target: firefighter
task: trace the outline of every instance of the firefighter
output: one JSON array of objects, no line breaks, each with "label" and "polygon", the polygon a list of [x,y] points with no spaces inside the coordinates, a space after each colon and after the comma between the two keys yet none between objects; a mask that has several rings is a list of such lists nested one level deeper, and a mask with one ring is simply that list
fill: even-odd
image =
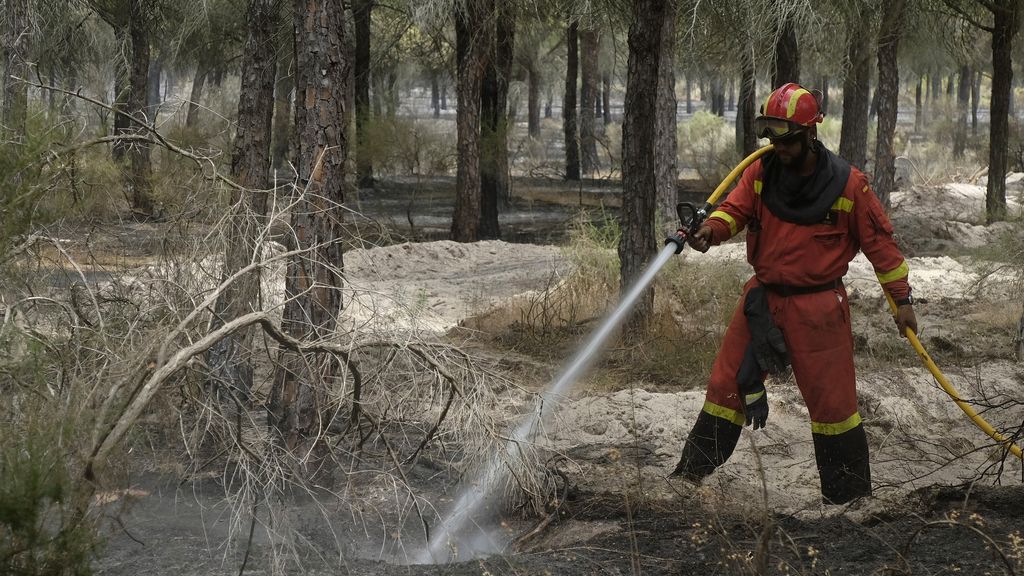
[{"label": "firefighter", "polygon": [[823,501],[837,505],[871,494],[867,439],[857,405],[849,301],[842,279],[858,250],[865,253],[883,286],[898,306],[895,320],[901,336],[906,328],[917,330],[907,264],[894,239],[892,227],[864,174],[817,141],[816,124],[822,121],[819,96],[792,82],[771,92],[754,121],[755,134],[770,141],[774,148],[746,169],[739,184],[688,240],[692,247],[703,252],[745,230],[747,259],[755,274],[746,284],[713,366],[704,405],[689,435],[674,474],[698,482],[730,458],[744,424],[757,429],[766,426],[768,407],[765,374],[783,372],[789,365],[810,414],[812,436]]}]

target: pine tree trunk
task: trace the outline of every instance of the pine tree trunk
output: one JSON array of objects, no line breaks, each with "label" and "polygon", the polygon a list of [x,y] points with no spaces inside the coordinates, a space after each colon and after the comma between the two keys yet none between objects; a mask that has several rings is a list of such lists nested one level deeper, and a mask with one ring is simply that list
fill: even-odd
[{"label": "pine tree trunk", "polygon": [[602,74],[602,103],[603,121],[606,126],[611,123],[611,111],[610,107],[611,87],[611,75],[607,71]]},{"label": "pine tree trunk", "polygon": [[594,103],[598,90],[597,51],[597,33],[590,29],[579,30],[580,68],[581,83],[580,96],[579,125],[579,138],[582,174],[590,178],[599,168],[597,153],[595,125],[596,121]]},{"label": "pine tree trunk", "polygon": [[[633,4],[632,20],[628,35],[629,52],[623,128],[623,169],[622,233],[618,251],[620,259],[620,293],[625,294],[642,274],[646,265],[658,249],[654,233],[656,212],[656,141],[649,135],[657,133],[657,109],[660,54],[663,44],[661,38],[668,9],[666,0],[636,0]],[[625,330],[625,338],[630,339],[638,338],[648,329],[653,311],[654,293],[651,287],[639,298]]]},{"label": "pine tree trunk", "polygon": [[737,140],[740,144],[739,151],[744,158],[754,152],[757,148],[757,136],[753,129],[753,121],[756,111],[756,80],[753,56],[751,48],[744,48],[741,55],[741,75],[739,99],[739,107],[737,113]]},{"label": "pine tree trunk", "polygon": [[866,157],[870,92],[869,87],[870,65],[870,55],[863,37],[852,33],[848,45],[848,55],[850,63],[843,89],[843,107],[839,154],[852,164],[860,168],[865,167]]},{"label": "pine tree trunk", "polygon": [[197,123],[202,97],[206,81],[209,74],[209,68],[201,61],[197,66],[191,88],[188,107],[186,115],[186,127],[194,127]]},{"label": "pine tree trunk", "polygon": [[386,83],[386,114],[389,119],[394,119],[396,115],[399,104],[399,96],[397,88],[397,67],[394,65],[387,68],[385,73]]},{"label": "pine tree trunk", "polygon": [[990,108],[990,144],[988,180],[986,194],[986,219],[987,223],[1005,220],[1007,212],[1005,177],[1007,166],[1007,146],[1009,134],[1009,113],[1012,96],[1012,41],[1019,27],[1020,8],[1018,0],[994,0],[992,3],[994,19],[991,43],[993,68],[991,101]]},{"label": "pine tree trunk", "polygon": [[820,107],[822,114],[827,115],[828,113],[830,101],[829,92],[829,85],[830,79],[828,75],[823,75],[820,81],[820,89],[822,93],[822,101]]},{"label": "pine tree trunk", "polygon": [[[114,100],[112,106],[115,112],[113,116],[113,135],[119,135],[126,134],[130,127],[130,121],[127,115],[129,111],[129,102],[131,86],[130,79],[129,63],[127,55],[131,50],[127,45],[128,34],[127,27],[119,23],[114,29],[115,44],[119,47],[123,47],[123,54],[119,54],[115,57],[114,68]],[[128,146],[127,141],[120,140],[113,143],[112,150],[112,159],[117,163],[123,162]]]},{"label": "pine tree trunk", "polygon": [[480,95],[487,59],[488,39],[482,36],[488,34],[486,24],[493,9],[492,0],[470,0],[464,8],[456,8],[455,21],[456,36],[457,82],[457,160],[456,199],[452,222],[451,239],[458,242],[476,242],[479,238],[481,207],[480,145],[481,107]]},{"label": "pine tree trunk", "polygon": [[686,115],[692,115],[694,110],[693,108],[692,87],[692,82],[691,75],[687,74],[685,77],[685,90],[686,94],[685,98],[686,102]]},{"label": "pine tree trunk", "polygon": [[920,75],[916,84],[913,89],[913,132],[921,132],[925,125],[925,97],[924,93],[925,77]]},{"label": "pine tree trunk", "polygon": [[24,82],[29,80],[30,72],[28,61],[31,37],[30,4],[29,0],[5,0],[6,18],[0,18],[0,22],[6,21],[6,27],[3,31],[3,51],[4,55],[3,82],[2,123],[6,133],[1,135],[6,140],[19,141],[25,137],[26,129],[28,94],[28,85]]},{"label": "pine tree trunk", "polygon": [[577,90],[578,68],[578,24],[574,22],[568,25],[566,38],[567,52],[567,64],[563,102],[563,123],[564,143],[566,162],[566,171],[565,180],[580,181],[580,156],[577,119]]},{"label": "pine tree trunk", "polygon": [[799,83],[800,73],[800,56],[794,24],[791,20],[787,20],[784,24],[779,36],[776,40],[774,68],[772,74],[772,89],[777,88],[788,82],[794,82]]},{"label": "pine tree trunk", "polygon": [[371,32],[371,15],[373,0],[353,0],[352,11],[354,23],[355,47],[354,61],[356,148],[356,181],[359,188],[370,188],[374,184],[372,160],[369,156],[367,132],[370,122]]},{"label": "pine tree trunk", "polygon": [[292,115],[295,78],[292,69],[292,60],[289,56],[287,60],[282,61],[278,67],[278,77],[275,84],[275,96],[273,118],[272,147],[272,167],[277,170],[285,170],[290,160],[289,152],[292,147],[293,132],[291,119]]},{"label": "pine tree trunk", "polygon": [[[273,36],[276,29],[277,0],[249,0],[247,14],[248,36],[242,59],[236,136],[232,155],[231,174],[235,182],[246,189],[245,194],[233,189],[222,282],[260,257],[258,237],[267,206],[267,190],[270,186],[269,172],[272,117],[274,108],[275,58]],[[244,329],[232,333],[215,344],[206,352],[206,363],[211,372],[210,381],[218,391],[229,391],[228,398],[250,405],[253,376],[252,345],[252,330]],[[259,271],[253,271],[237,279],[217,298],[210,327],[211,332],[228,322],[250,311],[259,300]]]},{"label": "pine tree trunk", "polygon": [[677,100],[675,92],[675,60],[674,56],[676,35],[675,24],[675,0],[666,0],[664,8],[665,13],[660,40],[656,103],[655,161],[656,197],[657,207],[656,222],[660,230],[667,229],[660,225],[671,226],[676,222],[676,204],[678,200],[677,183],[678,179],[677,156],[678,147],[676,118],[677,114]]},{"label": "pine tree trunk", "polygon": [[483,239],[500,238],[499,205],[507,199],[509,193],[508,134],[509,119],[508,114],[508,96],[514,53],[515,14],[508,3],[498,3],[494,27],[490,44],[493,48],[486,67],[483,82],[481,104],[481,218],[479,236]]},{"label": "pine tree trunk", "polygon": [[970,90],[973,79],[969,65],[961,65],[958,76],[957,103],[957,114],[956,127],[954,133],[953,157],[958,159],[963,158],[966,152],[967,144],[967,125],[968,123]]},{"label": "pine tree trunk", "polygon": [[535,62],[531,61],[527,69],[528,93],[528,135],[533,138],[540,138],[540,86],[541,78]]},{"label": "pine tree trunk", "polygon": [[430,73],[431,85],[431,107],[434,119],[440,118],[440,98],[439,75],[441,73],[436,70],[432,70]]},{"label": "pine tree trunk", "polygon": [[[147,133],[139,122],[145,122],[146,118],[150,58],[149,29],[141,0],[134,0],[131,4],[129,30],[129,36],[131,40],[131,57],[130,90],[128,100],[128,111],[138,122],[134,121],[128,132],[145,136]],[[130,168],[125,180],[126,192],[125,196],[130,199],[132,211],[136,218],[146,220],[154,217],[154,207],[152,197],[152,170],[150,148],[148,143],[136,140],[128,149]]]},{"label": "pine tree trunk", "polygon": [[163,101],[161,91],[161,79],[164,67],[164,58],[162,55],[151,62],[148,77],[147,112],[147,117],[152,124],[156,124]]},{"label": "pine tree trunk", "polygon": [[[305,251],[290,259],[285,283],[286,301],[283,313],[282,331],[305,342],[334,337],[337,316],[342,309],[343,252],[341,243],[344,196],[345,164],[348,147],[346,122],[351,111],[345,109],[352,64],[345,40],[344,10],[341,0],[293,0],[293,9],[296,62],[295,134],[297,180],[291,218],[295,247]],[[305,451],[320,438],[317,432],[329,428],[326,411],[327,386],[338,370],[334,358],[311,355],[304,357],[282,349],[270,397],[268,420],[290,450]]]},{"label": "pine tree trunk", "polygon": [[904,18],[904,0],[890,0],[883,8],[882,23],[877,50],[878,84],[876,93],[878,97],[878,121],[875,157],[874,190],[883,206],[888,207],[890,203],[890,195],[895,186],[895,163],[894,140],[898,111],[899,89],[898,49]]},{"label": "pine tree trunk", "polygon": [[978,111],[980,96],[982,74],[980,70],[974,70],[971,91],[971,116],[972,136],[977,136],[978,130]]}]

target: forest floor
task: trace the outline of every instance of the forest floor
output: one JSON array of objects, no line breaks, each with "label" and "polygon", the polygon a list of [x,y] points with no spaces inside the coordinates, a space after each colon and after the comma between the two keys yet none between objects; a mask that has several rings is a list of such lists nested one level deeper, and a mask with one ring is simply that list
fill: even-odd
[{"label": "forest floor", "polygon": [[[546,449],[559,456],[564,493],[550,503],[545,515],[499,514],[478,521],[492,524],[505,546],[501,552],[431,565],[417,564],[424,532],[401,490],[355,486],[350,474],[314,495],[282,496],[277,507],[257,506],[253,524],[232,507],[217,474],[181,478],[159,462],[133,471],[104,494],[106,545],[94,568],[98,574],[240,574],[303,573],[318,574],[740,574],[794,574],[999,574],[1024,572],[1024,474],[1019,460],[1007,456],[966,419],[895,332],[869,264],[860,256],[845,279],[853,308],[860,402],[871,449],[874,496],[842,507],[821,504],[806,409],[791,378],[769,382],[771,411],[766,431],[745,431],[733,458],[698,487],[668,477],[701,404],[706,370],[682,367],[674,378],[653,379],[613,365],[600,363],[565,396],[543,440]],[[506,337],[522,309],[522,297],[548,289],[572,272],[572,261],[562,246],[564,231],[577,217],[576,207],[520,200],[502,218],[509,237],[535,242],[521,245],[497,240],[462,245],[442,240],[349,250],[345,270],[361,293],[351,298],[349,314],[357,320],[381,315],[392,302],[416,300],[417,326],[492,363],[517,383],[494,407],[512,421],[530,395],[548,384],[576,346],[572,341],[541,354],[508,346]],[[1019,234],[1014,224],[982,227],[984,187],[948,185],[896,193],[893,220],[910,263],[923,344],[965,397],[986,402],[985,416],[1007,434],[1020,433],[1024,416],[1024,368],[1013,355],[1021,301],[1015,272],[999,249],[1006,235]],[[423,458],[407,469],[408,480],[439,514],[460,491],[460,476]],[[691,266],[710,276],[727,268],[743,275],[743,245],[734,241],[704,255],[686,251],[669,266]],[[406,198],[397,187],[359,198],[367,217],[397,230]],[[436,237],[426,229],[444,230],[451,199],[438,192],[434,211],[417,211],[418,222],[397,233],[424,240]],[[270,543],[284,528],[292,529],[290,553]],[[158,226],[144,231],[123,230],[114,235],[161,233]],[[728,307],[738,294],[724,294]]]}]

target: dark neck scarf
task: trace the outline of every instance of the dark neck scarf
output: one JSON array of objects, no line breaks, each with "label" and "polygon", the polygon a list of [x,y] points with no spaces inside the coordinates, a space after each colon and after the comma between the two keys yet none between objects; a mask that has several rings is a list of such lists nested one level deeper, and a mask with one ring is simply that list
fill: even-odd
[{"label": "dark neck scarf", "polygon": [[824,220],[833,204],[841,195],[846,185],[850,172],[850,166],[846,161],[832,153],[819,142],[817,146],[817,163],[812,174],[805,176],[784,167],[773,152],[766,154],[762,161],[764,172],[764,184],[761,196],[766,207],[777,217],[785,221],[797,224],[806,225],[818,223]]}]

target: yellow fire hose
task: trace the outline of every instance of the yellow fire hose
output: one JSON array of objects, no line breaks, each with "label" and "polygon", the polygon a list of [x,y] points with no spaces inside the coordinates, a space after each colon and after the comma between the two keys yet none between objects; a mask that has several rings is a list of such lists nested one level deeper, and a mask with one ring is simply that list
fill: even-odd
[{"label": "yellow fire hose", "polygon": [[[997,431],[966,402],[962,399],[960,394],[947,379],[929,355],[912,329],[906,328],[905,335],[925,366],[945,392],[970,419],[974,424],[1016,457],[1024,460],[1021,448],[1014,442]],[[747,157],[729,173],[708,199],[702,212],[704,217],[719,198],[747,167],[763,154],[773,149],[770,144],[755,151]],[[892,313],[895,317],[897,308],[892,298],[883,288],[883,292],[889,304]]]}]

